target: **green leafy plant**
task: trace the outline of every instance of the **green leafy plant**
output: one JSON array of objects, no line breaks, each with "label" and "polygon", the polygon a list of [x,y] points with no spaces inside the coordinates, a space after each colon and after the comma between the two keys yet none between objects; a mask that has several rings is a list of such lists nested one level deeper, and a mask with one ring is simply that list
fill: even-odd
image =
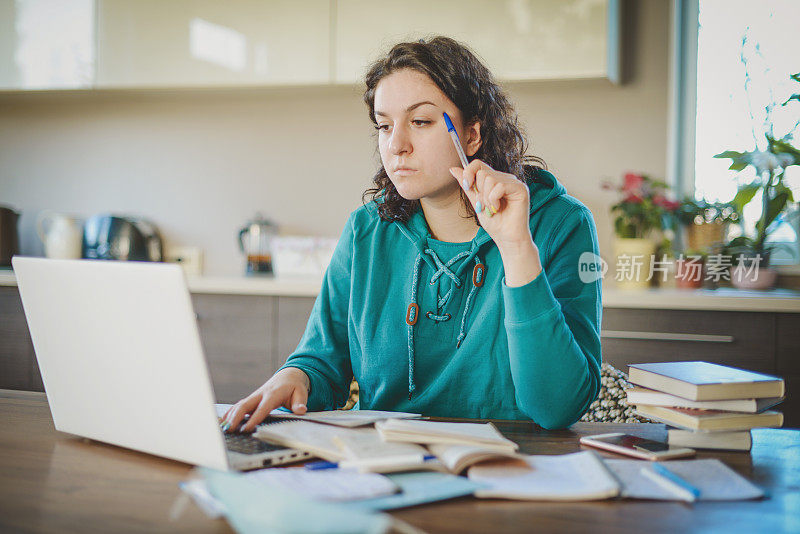
[{"label": "green leafy plant", "polygon": [[[746,206],[761,192],[762,213],[756,222],[754,235],[742,235],[735,238],[725,245],[726,253],[736,257],[754,257],[758,254],[762,259],[761,266],[768,266],[770,254],[773,246],[767,243],[767,239],[774,228],[774,223],[794,200],[792,190],[784,183],[785,172],[788,167],[800,164],[800,151],[790,143],[793,139],[792,133],[798,124],[780,139],[774,137],[770,123],[769,131],[764,135],[767,142],[765,150],[756,149],[744,152],[728,150],[713,157],[731,159],[729,170],[741,171],[752,165],[757,177],[752,181],[740,186],[731,204],[740,215]],[[800,101],[800,94],[795,94],[780,105],[785,106],[794,100]],[[796,82],[800,83],[800,73],[789,76]]]}]

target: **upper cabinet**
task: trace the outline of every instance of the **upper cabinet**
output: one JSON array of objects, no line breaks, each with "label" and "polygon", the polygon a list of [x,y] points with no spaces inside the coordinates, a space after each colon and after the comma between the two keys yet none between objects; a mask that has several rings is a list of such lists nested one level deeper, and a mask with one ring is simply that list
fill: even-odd
[{"label": "upper cabinet", "polygon": [[132,87],[229,86],[285,84],[322,84],[330,81],[330,0],[238,0],[221,2],[217,0],[97,0],[97,70],[96,85],[100,88]]},{"label": "upper cabinet", "polygon": [[335,59],[335,82],[352,83],[362,80],[370,62],[389,50],[394,43],[441,35],[452,37],[469,45],[499,80],[534,80],[588,78],[607,78],[617,82],[618,58],[619,6],[616,0],[406,0],[401,4],[388,0],[336,0]]},{"label": "upper cabinet", "polygon": [[384,0],[77,0],[0,0],[0,90],[78,89],[85,88],[140,88],[346,84],[360,83],[370,62],[397,42],[443,34],[468,43],[500,80],[524,80],[602,78],[617,81],[619,42],[619,0],[405,0],[402,5]]},{"label": "upper cabinet", "polygon": [[8,90],[71,89],[91,88],[94,82],[96,54],[94,33],[95,21],[94,16],[95,0],[65,0],[61,1],[31,0],[0,0],[0,89]]}]

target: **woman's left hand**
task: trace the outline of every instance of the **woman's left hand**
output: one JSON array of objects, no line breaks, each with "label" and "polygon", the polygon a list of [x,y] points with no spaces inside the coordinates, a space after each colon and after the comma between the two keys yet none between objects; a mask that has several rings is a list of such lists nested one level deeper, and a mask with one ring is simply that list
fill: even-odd
[{"label": "woman's left hand", "polygon": [[457,180],[469,199],[478,216],[480,224],[495,242],[501,251],[517,249],[531,245],[532,241],[529,225],[529,212],[530,208],[529,191],[526,184],[513,175],[495,170],[481,160],[475,159],[464,169],[456,167],[450,168],[450,172]]}]

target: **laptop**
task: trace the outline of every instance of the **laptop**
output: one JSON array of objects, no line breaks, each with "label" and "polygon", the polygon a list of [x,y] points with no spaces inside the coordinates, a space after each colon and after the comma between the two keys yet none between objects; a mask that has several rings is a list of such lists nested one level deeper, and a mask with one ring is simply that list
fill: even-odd
[{"label": "laptop", "polygon": [[97,260],[62,260],[14,256],[12,262],[52,417],[56,430],[192,464],[226,470],[246,470],[292,462],[311,456],[306,452],[268,444],[246,434],[223,434],[219,426],[218,411],[183,270],[178,264]]}]

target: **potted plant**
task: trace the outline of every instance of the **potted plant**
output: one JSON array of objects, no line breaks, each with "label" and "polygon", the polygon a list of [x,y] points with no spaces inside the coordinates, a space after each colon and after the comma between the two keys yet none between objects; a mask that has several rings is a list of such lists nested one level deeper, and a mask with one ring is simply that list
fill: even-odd
[{"label": "potted plant", "polygon": [[614,247],[614,252],[618,287],[625,289],[639,289],[648,287],[651,262],[657,244],[656,233],[671,227],[671,217],[680,204],[667,198],[666,194],[669,187],[665,182],[653,179],[644,174],[626,173],[621,186],[605,181],[602,188],[618,191],[622,196],[621,200],[611,207],[611,213],[615,215],[614,226],[616,237]]},{"label": "potted plant", "polygon": [[675,259],[675,281],[677,289],[698,289],[702,288],[704,279],[704,267],[706,256],[704,251],[693,249],[689,249]]},{"label": "potted plant", "polygon": [[704,199],[687,198],[685,198],[675,212],[675,219],[685,230],[685,245],[686,249],[706,254],[714,248],[719,248],[724,244],[729,223],[739,221],[739,214],[733,203],[709,202]]},{"label": "potted plant", "polygon": [[[736,237],[726,244],[724,251],[731,256],[734,264],[731,274],[731,282],[735,287],[758,289],[766,289],[773,286],[777,275],[770,267],[770,255],[775,246],[768,242],[768,238],[794,201],[792,191],[784,181],[786,168],[800,164],[800,151],[792,145],[792,132],[800,125],[800,120],[781,138],[775,137],[773,130],[772,112],[775,104],[769,104],[766,109],[767,132],[763,135],[766,142],[763,151],[757,146],[751,151],[725,151],[713,157],[731,159],[730,170],[740,172],[751,166],[755,172],[755,179],[740,186],[732,203],[738,212],[742,213],[746,205],[755,200],[761,202],[761,212],[755,224],[754,231],[748,234],[742,224],[742,235]],[[794,94],[781,105],[786,106],[793,100],[800,100],[800,94]],[[800,82],[800,72],[789,77],[796,82]]]}]

